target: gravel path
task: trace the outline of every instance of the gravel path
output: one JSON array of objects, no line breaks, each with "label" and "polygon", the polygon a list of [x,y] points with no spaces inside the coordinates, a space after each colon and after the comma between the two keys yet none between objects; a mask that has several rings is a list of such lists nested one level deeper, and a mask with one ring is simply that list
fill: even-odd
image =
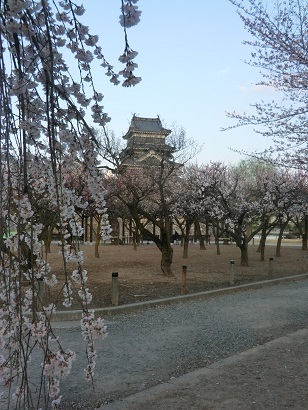
[{"label": "gravel path", "polygon": [[66,323],[58,324],[58,333],[66,346],[79,353],[71,378],[63,383],[62,391],[64,396],[63,409],[91,409],[165,381],[206,365],[225,357],[281,336],[289,332],[308,326],[308,279],[254,290],[243,291],[196,301],[191,301],[153,308],[145,311],[123,315],[107,320],[109,334],[107,338],[97,344],[98,359],[97,363],[95,391],[83,380],[84,354],[84,350],[76,323]]}]

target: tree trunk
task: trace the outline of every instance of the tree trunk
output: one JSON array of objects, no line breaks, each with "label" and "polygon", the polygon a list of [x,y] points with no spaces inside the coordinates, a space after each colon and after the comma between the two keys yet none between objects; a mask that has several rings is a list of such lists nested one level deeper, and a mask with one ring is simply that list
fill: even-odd
[{"label": "tree trunk", "polygon": [[99,258],[99,244],[100,240],[96,237],[95,244],[95,258]]},{"label": "tree trunk", "polygon": [[137,239],[137,234],[136,229],[133,233],[133,245],[134,251],[137,251],[138,244]]},{"label": "tree trunk", "polygon": [[180,246],[183,247],[184,243],[184,235],[182,235],[181,238],[180,242]]},{"label": "tree trunk", "polygon": [[120,224],[118,219],[113,213],[109,213],[108,216],[110,225],[112,230],[113,244],[115,245],[119,245],[120,235]]},{"label": "tree trunk", "polygon": [[95,239],[95,248],[94,246],[95,252],[95,258],[99,258],[99,246],[101,238],[101,222],[102,218],[99,214],[96,220],[97,222],[97,227]]},{"label": "tree trunk", "polygon": [[210,218],[206,217],[206,235],[205,233],[206,243],[208,243],[210,246],[210,238],[209,223],[209,219]]},{"label": "tree trunk", "polygon": [[302,249],[303,251],[307,251],[308,249],[308,238],[307,234],[303,234],[302,237]]},{"label": "tree trunk", "polygon": [[267,232],[266,227],[265,227],[263,228],[262,228],[260,241],[259,248],[258,248],[260,251],[260,261],[262,261],[263,262],[265,258],[265,248]]},{"label": "tree trunk", "polygon": [[286,222],[280,224],[280,229],[278,238],[276,248],[276,257],[281,257],[281,245],[284,231],[288,223],[288,219]]},{"label": "tree trunk", "polygon": [[93,216],[91,212],[90,219],[89,234],[90,243],[94,242],[93,241]]},{"label": "tree trunk", "polygon": [[182,254],[183,259],[188,259],[188,254],[189,240],[189,236],[186,235],[182,238],[184,239],[183,242],[183,256]]},{"label": "tree trunk", "polygon": [[249,265],[248,252],[248,242],[246,237],[244,237],[243,239],[242,237],[241,243],[239,246],[241,253],[241,266],[246,267],[250,266]]},{"label": "tree trunk", "polygon": [[189,243],[190,231],[192,223],[191,221],[187,221],[186,219],[185,228],[185,232],[183,236],[184,241],[183,254],[183,259],[188,259],[188,253]]},{"label": "tree trunk", "polygon": [[302,237],[302,250],[307,251],[308,249],[308,216],[305,215],[304,222],[304,229]]},{"label": "tree trunk", "polygon": [[219,255],[220,255],[220,251],[219,238],[219,225],[217,221],[216,225],[216,229],[215,231],[215,226],[213,222],[213,231],[215,238],[216,250],[216,254]]},{"label": "tree trunk", "polygon": [[161,259],[161,268],[164,276],[173,276],[173,273],[171,267],[173,259],[173,249],[169,242],[169,246],[163,246],[161,249],[162,256]]},{"label": "tree trunk", "polygon": [[246,247],[241,247],[241,266],[247,267],[249,266],[248,253],[248,248]]},{"label": "tree trunk", "polygon": [[45,253],[50,253],[51,251],[51,246],[52,236],[54,229],[54,224],[48,226],[42,236],[42,241],[43,239],[45,249]]},{"label": "tree trunk", "polygon": [[164,276],[173,276],[173,273],[171,267],[173,259],[173,248],[170,241],[172,230],[170,233],[170,229],[171,225],[169,222],[168,217],[166,217],[163,225],[160,232],[161,234],[161,241],[157,243],[157,245],[161,251],[162,252],[161,263],[161,268]]},{"label": "tree trunk", "polygon": [[87,242],[88,242],[88,218],[89,217],[85,216],[84,221],[84,241]]},{"label": "tree trunk", "polygon": [[281,257],[281,247],[283,232],[280,232],[278,236],[278,238],[276,246],[276,252],[275,256],[277,257]]},{"label": "tree trunk", "polygon": [[128,243],[131,244],[132,242],[133,234],[133,230],[132,226],[133,222],[132,223],[132,218],[130,218],[129,223],[129,238]]},{"label": "tree trunk", "polygon": [[[137,212],[135,207],[131,206],[129,209],[135,222],[136,228],[136,233],[140,234],[148,238],[154,242],[161,252],[161,268],[164,276],[173,276],[171,267],[173,259],[173,248],[170,241],[171,234],[170,231],[171,226],[170,222],[170,218],[167,214],[162,220],[156,220],[156,226],[160,228],[160,237],[158,237],[152,232],[146,228],[142,222],[140,217]],[[154,220],[150,218],[153,224]]]},{"label": "tree trunk", "polygon": [[45,253],[50,253],[51,251],[51,241],[45,240],[44,243],[45,249]]},{"label": "tree trunk", "polygon": [[200,250],[204,250],[206,249],[205,244],[204,238],[201,232],[200,223],[197,219],[195,222],[196,231],[198,240],[199,240],[200,248]]}]

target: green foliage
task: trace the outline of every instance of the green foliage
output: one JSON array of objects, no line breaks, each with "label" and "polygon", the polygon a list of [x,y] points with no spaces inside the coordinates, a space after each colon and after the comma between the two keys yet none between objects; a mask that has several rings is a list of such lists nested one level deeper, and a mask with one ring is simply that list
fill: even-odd
[{"label": "green foliage", "polygon": [[256,175],[257,173],[264,172],[274,171],[276,167],[271,164],[260,159],[254,158],[248,158],[250,159],[243,160],[238,163],[234,168],[238,173],[244,177],[251,177]]}]

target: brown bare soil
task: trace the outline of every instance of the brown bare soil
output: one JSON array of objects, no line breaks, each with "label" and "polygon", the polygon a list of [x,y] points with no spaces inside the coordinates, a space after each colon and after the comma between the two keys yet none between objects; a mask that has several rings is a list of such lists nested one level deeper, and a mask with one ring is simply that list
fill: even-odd
[{"label": "brown bare soil", "polygon": [[[200,292],[229,285],[229,274],[230,260],[235,260],[235,284],[240,284],[298,274],[307,273],[308,252],[302,251],[299,240],[288,241],[284,240],[281,252],[281,257],[275,257],[275,243],[266,246],[265,261],[261,263],[257,244],[249,246],[249,267],[240,267],[240,250],[234,245],[220,245],[221,254],[217,256],[216,247],[212,244],[207,246],[206,250],[200,250],[198,244],[190,244],[188,259],[183,259],[182,255],[183,249],[180,245],[174,245],[173,271],[174,277],[163,277],[160,268],[160,252],[154,244],[141,244],[136,250],[130,245],[101,245],[99,250],[100,258],[94,258],[94,246],[82,244],[81,249],[84,253],[84,267],[88,272],[88,286],[93,295],[92,308],[111,306],[111,294],[112,272],[118,272],[119,300],[119,305],[180,295],[182,291],[182,270],[183,265],[187,266],[187,276],[186,293]],[[51,253],[47,255],[47,259],[60,282],[54,290],[46,292],[46,297],[55,301],[64,277],[62,264],[58,245],[52,245]],[[75,294],[72,309],[78,309],[82,308]],[[269,276],[269,258],[273,258],[273,274]],[[68,263],[69,270],[76,269],[75,264]],[[61,309],[60,302],[57,309]]]}]

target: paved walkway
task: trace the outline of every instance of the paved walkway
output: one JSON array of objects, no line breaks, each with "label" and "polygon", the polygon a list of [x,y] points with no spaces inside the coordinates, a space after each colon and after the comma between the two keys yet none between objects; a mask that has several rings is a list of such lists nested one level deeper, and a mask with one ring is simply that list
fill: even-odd
[{"label": "paved walkway", "polygon": [[[247,283],[247,284],[232,286],[224,288],[219,288],[207,291],[177,296],[168,298],[164,298],[142,302],[138,302],[130,304],[95,309],[96,315],[104,317],[114,316],[120,314],[134,312],[157,306],[167,305],[190,300],[206,298],[212,296],[232,293],[236,291],[261,288],[287,282],[291,282],[308,278],[308,273],[302,274],[289,276],[261,281]],[[82,315],[82,310],[66,310],[64,311],[59,311],[55,312],[51,320],[55,322],[76,321],[79,321]]]},{"label": "paved walkway", "polygon": [[212,364],[205,368],[200,369],[151,388],[106,405],[100,408],[106,410],[216,410],[244,410],[255,409],[259,410],[308,409],[308,328],[288,334],[265,344],[243,352]]},{"label": "paved walkway", "polygon": [[[97,344],[98,357],[95,392],[91,393],[88,386],[84,384],[82,371],[84,364],[77,324],[64,321],[80,318],[80,312],[66,312],[58,317],[59,322],[55,323],[61,340],[72,349],[80,353],[73,369],[71,379],[62,382],[66,398],[63,409],[76,408],[110,410],[251,410],[308,409],[308,318],[307,275],[273,280],[168,299],[112,308],[98,309],[98,313],[106,318],[110,334],[101,344]],[[198,368],[207,362],[207,367],[189,372],[193,368]],[[251,346],[257,347],[244,351]]]}]

